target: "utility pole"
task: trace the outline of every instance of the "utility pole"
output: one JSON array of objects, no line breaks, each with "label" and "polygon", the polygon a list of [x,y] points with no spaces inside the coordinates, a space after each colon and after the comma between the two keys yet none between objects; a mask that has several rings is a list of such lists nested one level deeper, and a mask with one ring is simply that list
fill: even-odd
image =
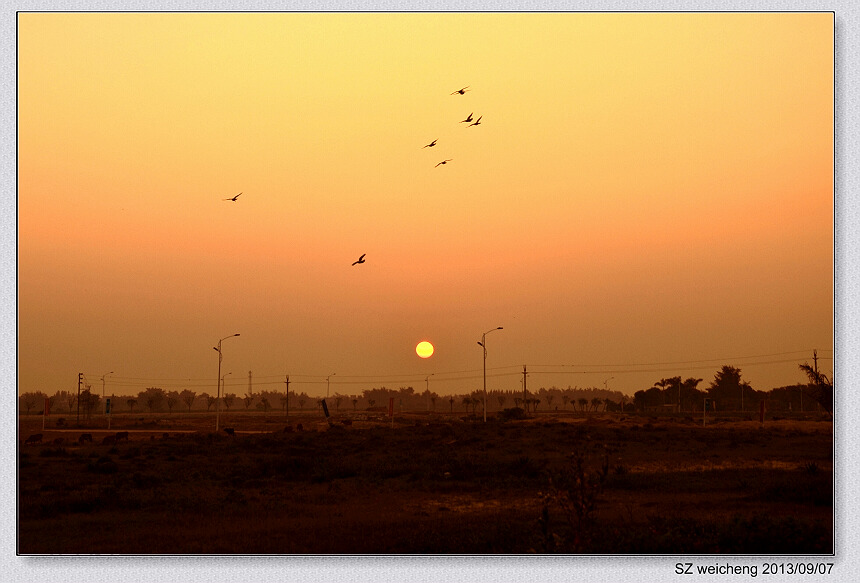
[{"label": "utility pole", "polygon": [[286,381],[285,379],[286,389],[286,418],[289,419],[289,384],[290,382],[289,375],[286,375]]},{"label": "utility pole", "polygon": [[248,376],[248,395],[253,395],[252,386],[252,371],[249,371]]},{"label": "utility pole", "polygon": [[81,386],[83,378],[83,373],[79,372],[78,377],[77,401],[77,422],[78,427],[80,424],[80,400]]},{"label": "utility pole", "polygon": [[527,388],[526,384],[527,374],[527,369],[524,363],[523,370],[523,385],[524,389],[523,404],[526,412],[528,410],[527,405]]}]

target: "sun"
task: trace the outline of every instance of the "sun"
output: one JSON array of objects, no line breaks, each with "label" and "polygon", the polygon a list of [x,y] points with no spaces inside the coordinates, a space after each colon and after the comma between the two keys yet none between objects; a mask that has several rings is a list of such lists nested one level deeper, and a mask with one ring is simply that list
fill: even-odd
[{"label": "sun", "polygon": [[422,358],[428,358],[433,355],[434,351],[434,347],[430,342],[426,341],[420,341],[417,345],[415,350],[418,356]]}]

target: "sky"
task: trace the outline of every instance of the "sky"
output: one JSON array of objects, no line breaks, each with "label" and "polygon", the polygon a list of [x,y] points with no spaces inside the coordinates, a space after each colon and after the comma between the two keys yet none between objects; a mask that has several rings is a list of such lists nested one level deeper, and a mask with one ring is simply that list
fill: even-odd
[{"label": "sky", "polygon": [[[228,392],[259,391],[289,388],[316,396],[406,386],[449,394],[483,388],[481,335],[487,331],[487,389],[520,391],[524,364],[529,387],[599,387],[631,394],[667,376],[704,378],[704,389],[722,365],[732,365],[758,391],[806,381],[798,366],[818,351],[820,370],[833,373],[834,43],[832,13],[24,13],[18,14],[18,392],[76,390],[79,371],[95,389],[124,396],[151,387],[215,392],[220,338]],[[436,347],[430,359],[418,358],[414,346],[426,339]]]}]

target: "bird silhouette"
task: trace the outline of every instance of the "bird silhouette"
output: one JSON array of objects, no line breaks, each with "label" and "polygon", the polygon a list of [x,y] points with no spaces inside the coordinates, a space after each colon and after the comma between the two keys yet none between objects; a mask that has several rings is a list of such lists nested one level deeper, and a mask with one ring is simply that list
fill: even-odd
[{"label": "bird silhouette", "polygon": [[222,199],[225,201],[234,201],[234,203],[237,199],[242,193],[243,192],[241,192],[230,198]]},{"label": "bird silhouette", "polygon": [[472,117],[473,113],[472,111],[466,119],[460,121],[459,123],[470,122],[474,119]]},{"label": "bird silhouette", "polygon": [[435,167],[437,167],[440,165],[448,164],[446,163],[452,161],[452,159],[446,159],[448,160],[444,160],[438,163],[437,163]]},{"label": "bird silhouette", "polygon": [[451,93],[451,95],[459,94],[460,95],[464,95],[465,92],[468,91],[470,86],[467,86]]},{"label": "bird silhouette", "polygon": [[432,142],[422,147],[424,148],[428,147],[432,147],[436,145],[437,140],[435,138]]},{"label": "bird silhouette", "polygon": [[479,118],[468,126],[469,127],[473,126],[480,125],[482,117],[483,116],[479,116]]},{"label": "bird silhouette", "polygon": [[364,258],[366,254],[362,254],[357,261],[356,261],[351,265],[354,266],[357,264],[361,264],[365,263],[365,262]]}]

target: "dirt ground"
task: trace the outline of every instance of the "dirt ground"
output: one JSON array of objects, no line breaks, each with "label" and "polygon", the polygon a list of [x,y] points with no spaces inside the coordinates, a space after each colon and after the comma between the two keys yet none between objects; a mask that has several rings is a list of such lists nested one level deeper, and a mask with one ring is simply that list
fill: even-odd
[{"label": "dirt ground", "polygon": [[[18,510],[18,551],[23,554],[85,553],[152,554],[484,554],[539,553],[637,554],[831,554],[833,550],[833,423],[816,418],[757,421],[742,416],[714,418],[704,427],[701,419],[612,414],[541,414],[522,420],[480,422],[455,415],[405,414],[390,419],[380,412],[348,412],[327,419],[317,414],[230,412],[221,416],[218,434],[213,413],[114,415],[109,431],[104,416],[78,428],[73,418],[48,417],[43,431],[41,416],[19,418]],[[128,441],[101,443],[121,430],[129,432]],[[42,443],[24,444],[26,438],[41,432]],[[93,442],[78,443],[82,433],[91,433]]]}]

